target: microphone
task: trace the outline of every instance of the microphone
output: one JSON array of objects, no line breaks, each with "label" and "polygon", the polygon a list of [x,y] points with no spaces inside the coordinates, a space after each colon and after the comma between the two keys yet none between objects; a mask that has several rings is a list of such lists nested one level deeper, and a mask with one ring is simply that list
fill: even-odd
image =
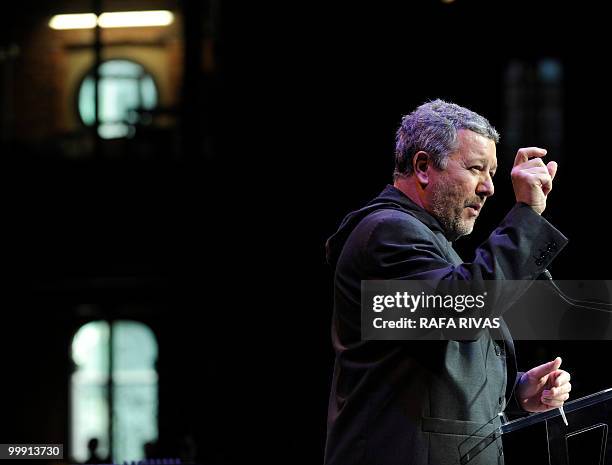
[{"label": "microphone", "polygon": [[591,305],[596,305],[608,307],[612,307],[611,303],[598,302],[586,300],[576,299],[566,295],[557,285],[554,281],[551,274],[548,269],[544,269],[539,278],[543,277],[545,281],[547,281],[559,296],[563,300],[570,305],[574,307],[582,308],[608,313],[612,313],[612,310],[599,308],[590,306]]}]

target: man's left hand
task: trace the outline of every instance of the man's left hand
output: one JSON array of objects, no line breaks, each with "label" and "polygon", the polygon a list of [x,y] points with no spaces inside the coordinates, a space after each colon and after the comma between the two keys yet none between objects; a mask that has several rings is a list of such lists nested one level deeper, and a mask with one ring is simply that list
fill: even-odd
[{"label": "man's left hand", "polygon": [[565,401],[569,398],[569,392],[571,391],[570,376],[568,372],[559,369],[562,362],[561,358],[557,357],[556,359],[531,369],[522,375],[517,387],[517,396],[520,404],[524,410],[531,412],[541,412],[561,407]]}]

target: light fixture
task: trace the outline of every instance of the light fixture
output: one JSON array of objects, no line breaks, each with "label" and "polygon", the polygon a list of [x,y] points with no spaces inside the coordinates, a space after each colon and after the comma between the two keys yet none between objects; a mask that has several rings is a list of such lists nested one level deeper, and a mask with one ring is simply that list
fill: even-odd
[{"label": "light fixture", "polygon": [[98,24],[103,28],[130,27],[161,26],[169,25],[173,20],[173,15],[170,11],[164,10],[158,10],[156,11],[139,11],[102,13],[98,20]]},{"label": "light fixture", "polygon": [[97,24],[102,28],[140,27],[155,26],[166,26],[172,23],[174,16],[172,12],[165,10],[151,10],[149,11],[104,12],[98,18],[94,13],[80,14],[66,14],[53,16],[49,22],[49,26],[53,29],[59,30],[76,29],[87,29],[94,28]]},{"label": "light fixture", "polygon": [[92,13],[87,14],[69,14],[53,16],[49,22],[49,26],[53,29],[59,30],[74,29],[83,29],[94,28],[96,24],[96,15]]}]

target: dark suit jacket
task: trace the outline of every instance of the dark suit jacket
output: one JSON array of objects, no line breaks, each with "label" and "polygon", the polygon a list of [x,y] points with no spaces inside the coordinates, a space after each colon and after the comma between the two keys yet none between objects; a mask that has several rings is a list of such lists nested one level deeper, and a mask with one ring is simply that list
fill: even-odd
[{"label": "dark suit jacket", "polygon": [[[470,435],[485,436],[499,423],[497,416],[510,400],[517,376],[512,341],[505,328],[496,336],[485,332],[474,341],[362,341],[360,335],[360,293],[362,279],[469,280],[475,287],[487,280],[535,280],[568,240],[526,204],[516,204],[493,234],[477,249],[473,263],[464,263],[448,241],[439,222],[393,186],[387,186],[380,195],[361,209],[348,215],[327,243],[328,261],[335,267],[334,284],[333,344],[336,356],[329,406],[325,464],[330,465],[435,465],[458,464],[461,456],[475,443],[473,438],[464,443]],[[503,464],[500,444],[492,444],[469,464]],[[511,299],[501,295],[497,305],[507,305]],[[493,419],[493,424],[477,432],[480,427]]]}]

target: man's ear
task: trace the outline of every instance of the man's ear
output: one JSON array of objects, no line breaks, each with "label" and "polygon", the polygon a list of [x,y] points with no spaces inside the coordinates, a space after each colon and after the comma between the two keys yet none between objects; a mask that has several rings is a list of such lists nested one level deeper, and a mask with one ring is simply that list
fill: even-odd
[{"label": "man's ear", "polygon": [[418,151],[413,158],[413,171],[418,180],[419,184],[424,188],[428,185],[429,180],[428,171],[431,161],[428,153],[423,151]]}]

